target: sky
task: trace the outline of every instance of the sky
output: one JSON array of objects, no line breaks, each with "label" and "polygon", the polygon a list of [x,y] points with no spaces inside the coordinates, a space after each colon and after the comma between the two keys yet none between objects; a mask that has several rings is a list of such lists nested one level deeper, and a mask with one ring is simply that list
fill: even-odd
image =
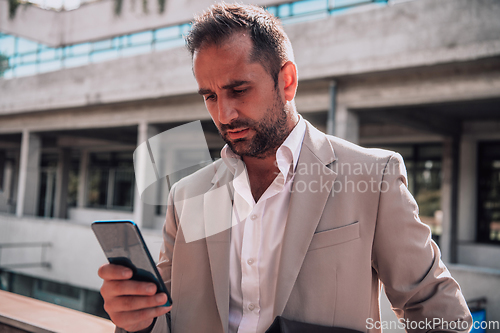
[{"label": "sky", "polygon": [[81,3],[85,2],[85,0],[33,0],[29,0],[29,2],[36,4],[42,8],[47,9],[66,10],[70,10],[75,9],[79,7]]}]

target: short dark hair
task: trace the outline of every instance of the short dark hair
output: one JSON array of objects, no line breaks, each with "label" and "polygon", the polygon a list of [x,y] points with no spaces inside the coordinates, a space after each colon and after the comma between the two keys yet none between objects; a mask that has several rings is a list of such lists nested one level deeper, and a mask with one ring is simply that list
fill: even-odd
[{"label": "short dark hair", "polygon": [[273,79],[277,88],[278,76],[282,66],[287,60],[293,60],[293,53],[291,44],[279,20],[261,7],[250,5],[221,3],[212,6],[206,11],[194,19],[192,28],[186,38],[188,49],[193,57],[195,52],[206,46],[220,44],[226,41],[236,33],[245,32],[249,32],[253,44],[253,48],[250,57],[251,61],[259,62],[269,73]]}]

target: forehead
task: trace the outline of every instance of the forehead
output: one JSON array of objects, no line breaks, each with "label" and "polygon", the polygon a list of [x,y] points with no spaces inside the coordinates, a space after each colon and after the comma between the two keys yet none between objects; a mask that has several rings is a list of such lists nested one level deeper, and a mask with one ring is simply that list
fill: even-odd
[{"label": "forehead", "polygon": [[[222,43],[205,45],[195,52],[193,56],[193,69],[195,77],[200,86],[212,83],[215,81],[234,80],[246,76],[261,75],[264,70],[260,63],[251,61],[251,54],[253,47],[253,43],[248,34],[249,33],[237,33],[230,37]],[[249,80],[249,77],[244,78]]]}]

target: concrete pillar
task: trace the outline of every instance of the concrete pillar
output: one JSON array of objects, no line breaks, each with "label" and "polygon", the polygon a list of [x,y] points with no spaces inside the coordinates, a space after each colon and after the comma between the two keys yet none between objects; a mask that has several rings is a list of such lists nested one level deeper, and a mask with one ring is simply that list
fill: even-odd
[{"label": "concrete pillar", "polygon": [[475,242],[476,238],[477,218],[477,141],[469,137],[462,137],[460,155],[460,179],[459,184],[460,188],[459,197],[458,232],[458,241],[471,242]]},{"label": "concrete pillar", "polygon": [[452,169],[452,144],[451,139],[446,138],[443,142],[442,170],[441,199],[441,209],[443,213],[442,224],[442,233],[440,237],[440,247],[443,261],[448,262],[450,261],[451,223],[451,213]]},{"label": "concrete pillar", "polygon": [[40,157],[41,141],[39,136],[33,133],[28,130],[24,130],[22,136],[18,185],[16,209],[16,215],[20,217],[26,215],[36,215],[37,210],[39,186],[39,173]]},{"label": "concrete pillar", "polygon": [[67,218],[67,208],[68,186],[69,177],[70,159],[70,149],[66,148],[62,148],[59,153],[59,158],[56,177],[56,187],[54,209],[54,217],[59,218]]},{"label": "concrete pillar", "polygon": [[86,207],[86,190],[88,173],[88,169],[89,153],[85,149],[81,151],[80,159],[78,188],[77,203],[77,207],[82,208]]},{"label": "concrete pillar", "polygon": [[[155,212],[156,206],[146,204],[141,200],[139,191],[135,185],[134,202],[134,222],[139,226],[147,228],[154,228],[155,224]],[[158,133],[158,131],[155,127],[151,126],[146,122],[141,122],[138,126],[138,138],[137,147],[139,145]],[[149,158],[149,156],[141,156],[141,158]],[[136,175],[136,177],[140,177],[142,175]],[[142,163],[139,160],[138,163]]]},{"label": "concrete pillar", "polygon": [[359,143],[359,122],[358,115],[354,112],[349,110],[346,106],[341,104],[336,104],[335,121],[335,134],[336,136],[351,142],[354,143]]},{"label": "concrete pillar", "polygon": [[13,169],[13,165],[12,161],[8,160],[6,160],[4,165],[3,186],[3,196],[4,196],[6,200],[10,201],[12,193],[11,194],[12,183]]},{"label": "concrete pillar", "polygon": [[458,136],[453,138],[448,138],[444,140],[443,145],[442,176],[441,201],[441,205],[443,213],[442,228],[442,234],[440,238],[440,246],[442,253],[442,258],[444,262],[457,263],[458,227],[458,201],[459,155],[459,149],[460,139]]},{"label": "concrete pillar", "polygon": [[337,103],[337,88],[336,83],[337,82],[333,81],[330,84],[330,106],[328,111],[327,122],[327,131],[326,133],[330,135],[336,135],[335,130],[337,129],[335,128],[336,124],[335,122]]},{"label": "concrete pillar", "polygon": [[12,163],[8,160],[6,160],[5,155],[0,152],[0,172],[4,171],[0,176],[0,181],[1,185],[0,190],[0,212],[10,212],[10,191],[12,172]]}]

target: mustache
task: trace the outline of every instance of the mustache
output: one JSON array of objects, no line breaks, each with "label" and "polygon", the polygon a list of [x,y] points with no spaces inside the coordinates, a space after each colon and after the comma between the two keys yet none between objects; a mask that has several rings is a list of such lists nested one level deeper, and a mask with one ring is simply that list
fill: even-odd
[{"label": "mustache", "polygon": [[228,124],[221,124],[220,127],[221,132],[225,132],[228,130],[233,130],[235,129],[244,127],[249,128],[253,128],[256,122],[246,119],[237,119]]}]

